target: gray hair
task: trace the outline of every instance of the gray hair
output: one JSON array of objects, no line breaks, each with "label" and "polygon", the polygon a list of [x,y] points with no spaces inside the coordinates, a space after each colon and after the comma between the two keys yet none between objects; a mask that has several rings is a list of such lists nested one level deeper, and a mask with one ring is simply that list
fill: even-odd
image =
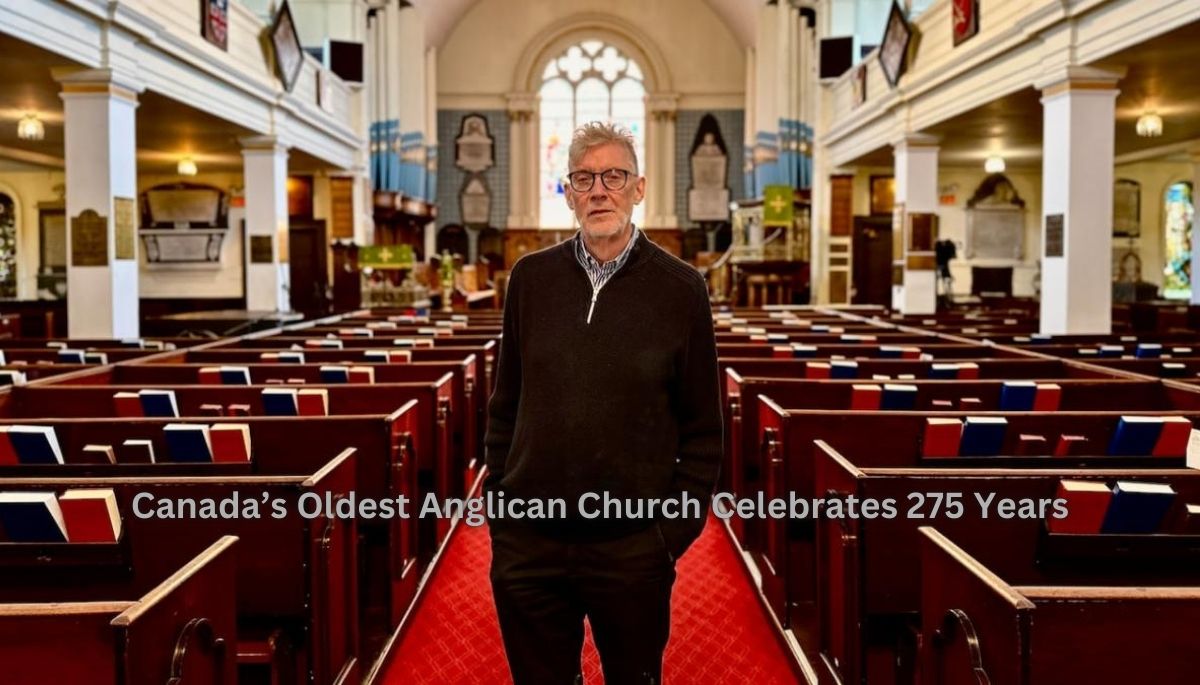
[{"label": "gray hair", "polygon": [[575,130],[568,152],[568,161],[569,169],[574,169],[583,155],[591,148],[601,145],[612,143],[620,144],[627,150],[633,162],[633,173],[638,174],[638,161],[632,133],[627,129],[619,125],[605,122],[593,121],[582,125]]}]

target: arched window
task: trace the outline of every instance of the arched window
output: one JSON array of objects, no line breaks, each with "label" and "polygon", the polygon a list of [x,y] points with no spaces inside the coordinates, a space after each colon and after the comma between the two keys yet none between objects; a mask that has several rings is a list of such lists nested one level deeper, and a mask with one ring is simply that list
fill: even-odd
[{"label": "arched window", "polygon": [[1165,262],[1163,286],[1163,297],[1189,299],[1191,292],[1191,253],[1192,249],[1191,230],[1194,214],[1194,196],[1192,184],[1185,181],[1171,184],[1165,192],[1163,210],[1165,234]]},{"label": "arched window", "polygon": [[[641,68],[612,45],[597,40],[584,42],[570,47],[546,65],[540,90],[540,169],[539,174],[540,202],[539,225],[544,228],[564,228],[574,226],[574,214],[567,208],[563,194],[563,178],[567,171],[567,159],[572,133],[578,125],[595,120],[612,121],[632,131],[640,167],[644,165],[645,90]],[[644,204],[634,208],[633,221],[641,226]]]},{"label": "arched window", "polygon": [[0,193],[0,297],[11,298],[16,296],[16,206],[14,200],[6,194]]}]

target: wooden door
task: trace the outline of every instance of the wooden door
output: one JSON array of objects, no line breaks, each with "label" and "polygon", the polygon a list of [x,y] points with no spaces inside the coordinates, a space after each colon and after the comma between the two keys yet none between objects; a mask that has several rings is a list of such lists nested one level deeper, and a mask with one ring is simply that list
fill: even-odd
[{"label": "wooden door", "polygon": [[289,260],[291,309],[305,314],[309,318],[326,314],[330,312],[330,296],[328,290],[327,254],[328,246],[325,220],[312,220],[300,222],[293,221],[289,227],[289,243],[288,250]]},{"label": "wooden door", "polygon": [[892,257],[892,217],[874,217],[854,216],[852,243],[852,281],[853,285],[852,304],[872,304],[886,306],[891,305]]}]

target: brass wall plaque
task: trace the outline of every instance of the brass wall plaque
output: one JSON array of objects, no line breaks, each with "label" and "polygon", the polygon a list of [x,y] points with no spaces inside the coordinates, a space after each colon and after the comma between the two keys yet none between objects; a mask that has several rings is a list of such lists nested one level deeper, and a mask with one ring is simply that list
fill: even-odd
[{"label": "brass wall plaque", "polygon": [[136,260],[136,204],[134,198],[114,197],[114,224],[115,250],[114,259],[121,260]]},{"label": "brass wall plaque", "polygon": [[89,208],[71,219],[71,266],[107,266],[109,262],[107,234],[107,217],[101,215]]},{"label": "brass wall plaque", "polygon": [[273,240],[271,235],[253,235],[249,237],[250,241],[250,263],[255,264],[271,263],[274,261],[273,248]]},{"label": "brass wall plaque", "polygon": [[1045,255],[1047,258],[1064,256],[1064,214],[1052,214],[1045,217]]},{"label": "brass wall plaque", "polygon": [[918,271],[933,271],[936,267],[936,259],[935,255],[914,254],[909,254],[906,258],[906,266],[907,270]]}]

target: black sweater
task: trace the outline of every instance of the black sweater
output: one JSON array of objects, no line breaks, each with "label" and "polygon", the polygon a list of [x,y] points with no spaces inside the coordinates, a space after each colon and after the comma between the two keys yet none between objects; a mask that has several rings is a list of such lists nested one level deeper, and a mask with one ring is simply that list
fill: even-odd
[{"label": "black sweater", "polygon": [[[565,498],[569,515],[584,492],[606,492],[617,498],[678,498],[684,490],[700,502],[706,513],[718,473],[723,443],[720,396],[714,331],[705,281],[695,269],[663,251],[643,235],[636,241],[627,261],[599,291],[590,325],[586,322],[593,287],[573,251],[575,238],[523,257],[512,268],[506,297],[503,330],[485,440],[489,487],[510,498]],[[568,521],[546,527],[569,535],[620,534],[650,525],[653,521]],[[677,558],[703,530],[703,519],[657,519],[671,553]]]}]

